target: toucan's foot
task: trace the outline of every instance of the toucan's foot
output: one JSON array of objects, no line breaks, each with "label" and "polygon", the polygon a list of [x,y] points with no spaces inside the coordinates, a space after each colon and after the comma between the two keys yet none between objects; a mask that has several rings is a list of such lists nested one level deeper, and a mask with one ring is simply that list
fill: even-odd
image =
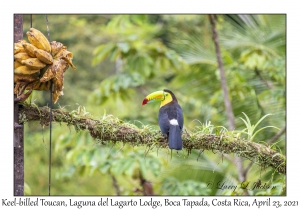
[{"label": "toucan's foot", "polygon": [[162,134],[164,137],[165,138],[159,141],[161,142],[168,142],[168,135],[163,133]]}]

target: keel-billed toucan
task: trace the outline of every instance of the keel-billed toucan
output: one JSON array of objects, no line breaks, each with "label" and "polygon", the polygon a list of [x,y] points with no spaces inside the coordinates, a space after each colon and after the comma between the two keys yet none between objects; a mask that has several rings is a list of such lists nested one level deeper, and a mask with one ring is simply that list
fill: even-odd
[{"label": "keel-billed toucan", "polygon": [[184,121],[183,116],[182,110],[175,96],[170,90],[165,89],[162,91],[157,91],[150,94],[143,100],[142,105],[153,102],[157,101],[161,101],[161,103],[158,118],[159,116],[159,125],[162,132],[165,137],[168,137],[168,144],[170,149],[181,150],[182,148],[182,139],[181,135]]}]

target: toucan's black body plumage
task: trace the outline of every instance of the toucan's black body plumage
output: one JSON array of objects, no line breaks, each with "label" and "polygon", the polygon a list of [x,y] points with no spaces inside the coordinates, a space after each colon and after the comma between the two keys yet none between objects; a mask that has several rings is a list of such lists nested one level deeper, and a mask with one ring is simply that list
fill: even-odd
[{"label": "toucan's black body plumage", "polygon": [[164,92],[167,92],[171,94],[173,100],[170,102],[161,107],[159,111],[159,122],[160,128],[162,132],[165,136],[168,136],[168,144],[170,149],[181,150],[182,148],[182,139],[181,135],[183,127],[183,123],[184,123],[182,110],[174,94],[170,91],[165,89]]}]

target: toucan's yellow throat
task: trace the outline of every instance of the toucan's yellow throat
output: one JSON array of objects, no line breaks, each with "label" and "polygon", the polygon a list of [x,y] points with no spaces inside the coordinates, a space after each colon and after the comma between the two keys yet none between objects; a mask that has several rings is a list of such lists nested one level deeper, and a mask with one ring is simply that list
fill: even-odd
[{"label": "toucan's yellow throat", "polygon": [[173,101],[173,99],[172,94],[168,92],[165,90],[163,91],[157,91],[152,93],[145,97],[145,98],[142,103],[142,105],[143,105],[154,102],[158,101],[162,101],[161,102],[160,108],[161,107]]}]

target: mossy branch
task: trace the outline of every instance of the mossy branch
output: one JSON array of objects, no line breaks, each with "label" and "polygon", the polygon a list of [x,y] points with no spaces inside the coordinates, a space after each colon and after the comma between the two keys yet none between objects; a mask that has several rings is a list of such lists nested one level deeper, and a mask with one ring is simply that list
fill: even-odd
[{"label": "mossy branch", "polygon": [[[129,123],[124,122],[112,116],[105,116],[101,119],[95,120],[81,115],[77,113],[55,109],[53,112],[53,121],[67,123],[67,125],[72,125],[78,130],[88,130],[92,137],[102,143],[108,141],[129,143],[133,145],[145,145],[151,147],[155,145],[163,147],[167,146],[166,140],[159,130],[155,130],[148,126],[141,128]],[[190,152],[192,149],[218,151],[229,154],[234,153],[242,157],[246,158],[262,167],[271,167],[280,173],[286,174],[286,160],[285,156],[278,152],[271,149],[267,146],[246,140],[239,139],[233,135],[225,134],[221,135],[205,134],[198,132],[196,133],[183,133],[183,147]],[[32,106],[23,106],[19,113],[20,124],[29,121],[39,121],[43,125],[49,125],[49,107],[38,107],[30,105]]]}]

